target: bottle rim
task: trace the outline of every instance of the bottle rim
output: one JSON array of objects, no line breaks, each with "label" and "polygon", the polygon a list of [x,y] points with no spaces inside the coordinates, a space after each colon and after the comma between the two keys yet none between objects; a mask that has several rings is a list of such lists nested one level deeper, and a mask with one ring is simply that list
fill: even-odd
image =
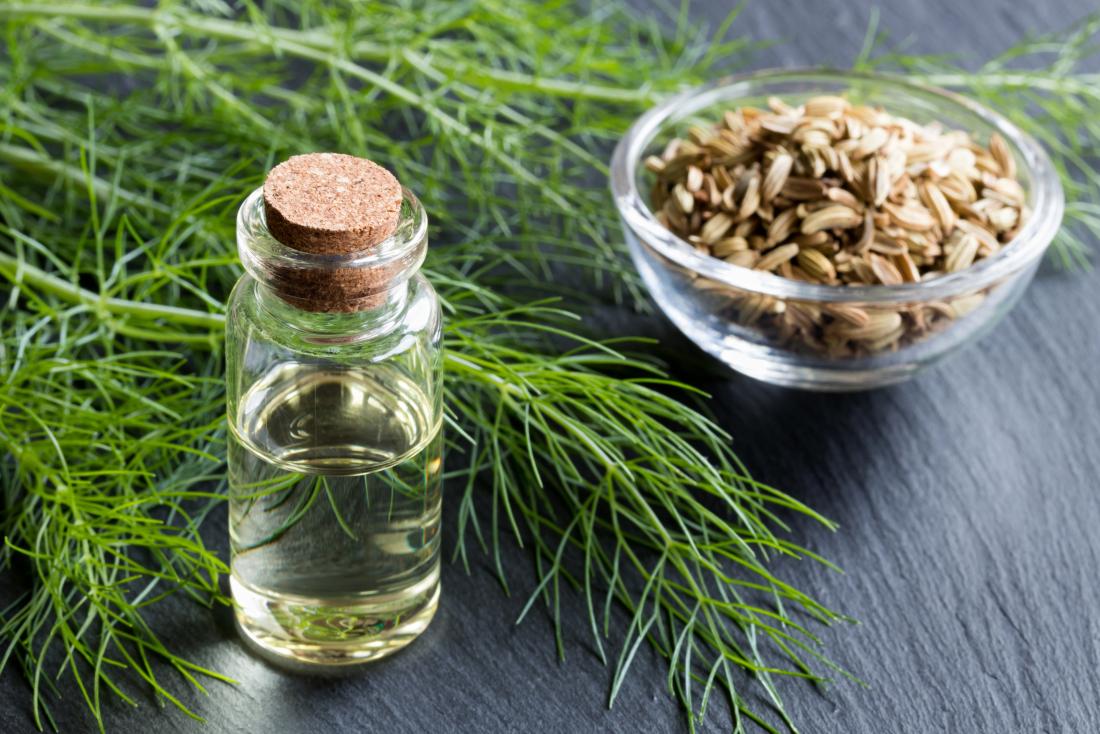
[{"label": "bottle rim", "polygon": [[239,258],[247,274],[292,305],[309,311],[342,312],[370,309],[385,301],[385,293],[404,283],[420,268],[426,255],[428,221],[426,212],[415,195],[404,186],[398,225],[388,238],[362,251],[345,254],[324,254],[307,252],[290,247],[273,237],[267,225],[262,186],[247,196],[238,211],[236,233]]}]

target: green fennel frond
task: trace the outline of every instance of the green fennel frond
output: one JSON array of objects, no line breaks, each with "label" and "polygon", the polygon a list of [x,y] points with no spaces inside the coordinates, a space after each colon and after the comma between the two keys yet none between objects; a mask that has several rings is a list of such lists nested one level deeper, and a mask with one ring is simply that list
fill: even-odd
[{"label": "green fennel frond", "polygon": [[[433,216],[433,246],[426,269],[445,301],[451,485],[458,512],[457,556],[465,560],[480,545],[495,560],[513,540],[531,551],[536,580],[500,579],[531,595],[523,614],[545,602],[564,654],[558,601],[568,586],[584,596],[594,645],[613,668],[608,698],[614,700],[640,644],[651,644],[670,660],[668,684],[695,726],[716,690],[724,691],[736,720],[775,727],[748,703],[762,694],[789,725],[778,690],[781,675],[820,678],[832,671],[809,626],[840,617],[780,579],[777,558],[816,558],[784,538],[784,519],[798,512],[827,523],[786,494],[755,483],[733,455],[727,435],[681,400],[685,391],[652,363],[581,335],[577,318],[542,288],[565,266],[581,272],[585,285],[554,294],[583,303],[585,291],[636,303],[637,283],[623,262],[602,176],[606,152],[634,115],[658,96],[709,75],[709,62],[746,46],[736,40],[707,52],[685,29],[670,35],[619,10],[583,14],[567,3],[547,7],[489,1],[469,4],[376,5],[371,19],[317,2],[273,2],[245,19],[190,10],[188,5],[0,4],[11,65],[0,70],[5,98],[0,145],[0,276],[12,286],[2,321],[4,528],[3,560],[27,591],[2,611],[3,665],[21,668],[32,685],[35,721],[50,724],[48,702],[59,674],[77,684],[101,729],[109,698],[136,704],[141,684],[194,716],[195,705],[165,681],[170,668],[198,687],[214,672],[197,669],[146,620],[150,607],[184,592],[204,604],[223,603],[216,581],[223,562],[199,525],[223,495],[222,303],[239,271],[233,247],[233,212],[264,170],[290,153],[333,148],[382,160],[416,190]],[[657,54],[646,84],[635,83],[635,69]],[[617,608],[630,615],[628,628],[613,626]]]}]

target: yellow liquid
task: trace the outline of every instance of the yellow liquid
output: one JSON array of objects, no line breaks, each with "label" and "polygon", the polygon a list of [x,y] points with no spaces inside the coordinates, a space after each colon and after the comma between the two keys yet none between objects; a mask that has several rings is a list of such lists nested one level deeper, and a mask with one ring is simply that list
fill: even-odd
[{"label": "yellow liquid", "polygon": [[374,659],[396,651],[416,638],[432,620],[439,597],[439,540],[442,436],[435,410],[421,388],[394,369],[331,370],[291,362],[276,366],[240,400],[237,425],[230,425],[228,452],[230,488],[231,586],[238,624],[246,639],[265,656],[293,666],[340,666]]}]

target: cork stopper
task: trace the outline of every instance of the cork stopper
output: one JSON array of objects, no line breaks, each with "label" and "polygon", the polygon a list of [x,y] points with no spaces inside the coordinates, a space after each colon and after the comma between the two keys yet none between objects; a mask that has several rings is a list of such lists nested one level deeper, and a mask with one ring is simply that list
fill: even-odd
[{"label": "cork stopper", "polygon": [[[400,221],[403,192],[398,180],[388,170],[366,159],[340,153],[314,153],[292,157],[271,169],[263,185],[263,202],[268,232],[285,246],[309,254],[355,256],[368,254],[394,233]],[[309,268],[274,266],[272,275],[279,296],[296,307],[317,312],[352,312],[376,307],[384,302],[386,288],[402,265],[394,264],[390,266]]]},{"label": "cork stopper", "polygon": [[272,169],[264,181],[263,194],[267,225],[272,235],[285,245],[301,251],[319,254],[348,254],[366,251],[389,237],[395,230],[399,220],[402,197],[401,185],[391,172],[367,159],[339,153],[313,153],[292,157]]}]

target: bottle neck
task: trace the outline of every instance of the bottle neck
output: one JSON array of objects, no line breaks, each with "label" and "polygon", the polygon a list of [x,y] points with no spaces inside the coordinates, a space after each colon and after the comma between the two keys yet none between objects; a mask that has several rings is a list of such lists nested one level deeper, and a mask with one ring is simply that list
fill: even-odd
[{"label": "bottle neck", "polygon": [[390,237],[364,251],[344,254],[321,254],[305,252],[286,246],[273,236],[267,226],[261,189],[257,189],[242,204],[237,217],[237,242],[240,259],[246,271],[260,285],[256,290],[262,309],[291,327],[308,333],[357,339],[385,330],[404,311],[409,289],[408,280],[417,272],[427,252],[427,217],[415,196],[405,189],[398,226]]},{"label": "bottle neck", "polygon": [[287,328],[297,330],[303,338],[314,343],[344,344],[377,338],[393,330],[402,320],[408,304],[409,294],[408,279],[404,279],[392,287],[371,297],[371,303],[369,307],[343,312],[324,312],[301,308],[286,299],[274,288],[258,281],[255,291],[259,308],[271,319]]}]

